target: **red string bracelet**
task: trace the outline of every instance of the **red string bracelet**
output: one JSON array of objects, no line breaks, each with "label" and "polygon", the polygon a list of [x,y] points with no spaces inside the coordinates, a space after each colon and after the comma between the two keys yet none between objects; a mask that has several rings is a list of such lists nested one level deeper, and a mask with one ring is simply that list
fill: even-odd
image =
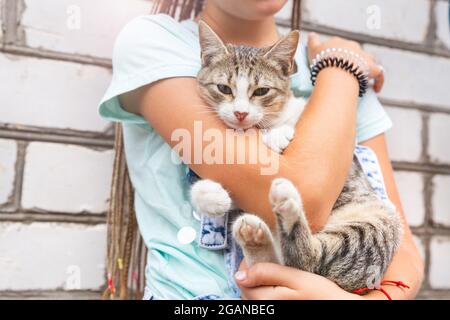
[{"label": "red string bracelet", "polygon": [[109,287],[111,297],[113,297],[115,293],[115,289],[112,277],[110,275],[108,278],[108,289]]},{"label": "red string bracelet", "polygon": [[382,288],[381,285],[388,284],[392,285],[396,285],[396,286],[409,289],[410,287],[401,281],[384,280],[380,283],[380,287],[371,289],[366,287],[364,288],[357,289],[353,291],[352,292],[352,293],[357,294],[362,294],[368,291],[375,290],[377,290],[381,292],[386,296],[388,300],[392,300],[391,296],[389,295],[387,291]]}]

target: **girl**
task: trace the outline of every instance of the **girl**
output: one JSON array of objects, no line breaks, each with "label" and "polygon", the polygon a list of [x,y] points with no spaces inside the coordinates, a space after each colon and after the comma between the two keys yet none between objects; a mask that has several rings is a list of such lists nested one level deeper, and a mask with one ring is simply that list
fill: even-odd
[{"label": "girl", "polygon": [[[226,127],[208,108],[197,92],[196,76],[201,66],[197,21],[201,18],[227,43],[243,44],[255,47],[272,46],[279,38],[274,16],[286,4],[287,0],[213,0],[201,1],[187,0],[177,9],[177,1],[155,1],[155,12],[165,13],[139,17],[128,24],[118,36],[113,55],[113,79],[100,105],[100,115],[123,124],[126,159],[131,180],[135,190],[135,209],[140,231],[148,250],[148,264],[146,268],[146,298],[167,299],[243,298],[256,299],[360,299],[358,295],[346,292],[330,281],[317,275],[282,266],[269,264],[257,264],[247,270],[244,264],[234,278],[229,276],[229,268],[233,259],[224,248],[213,250],[197,243],[197,234],[205,231],[205,227],[192,209],[188,196],[189,184],[186,177],[189,168],[201,177],[218,181],[230,192],[239,208],[257,214],[272,228],[275,223],[267,195],[273,176],[260,174],[263,163],[210,164],[192,159],[186,154],[181,155],[189,167],[175,159],[172,148],[180,142],[172,136],[181,130],[194,138],[197,123],[201,123],[202,130],[216,129],[225,135]],[[385,276],[389,279],[401,280],[410,286],[409,290],[394,286],[382,286],[392,298],[402,299],[413,298],[419,289],[422,277],[423,265],[403,215],[386,147],[384,133],[392,124],[372,90],[358,100],[359,83],[354,76],[338,68],[327,67],[319,73],[314,89],[310,81],[309,61],[325,48],[346,49],[362,56],[369,65],[369,77],[375,80],[373,91],[380,91],[383,84],[383,73],[370,54],[364,52],[358,43],[335,37],[323,43],[316,34],[310,34],[307,42],[300,45],[295,58],[296,64],[291,80],[294,94],[308,97],[308,103],[296,128],[295,138],[279,159],[277,176],[285,177],[294,182],[302,196],[308,220],[313,231],[319,231],[326,222],[332,207],[342,189],[351,164],[355,141],[371,148],[377,155],[389,197],[402,216],[405,232],[402,244]],[[252,152],[248,146],[257,143],[259,149],[266,149],[256,135],[242,134],[233,138],[251,143],[240,144],[245,154]],[[293,1],[293,27],[298,28],[300,1]],[[239,144],[223,143],[223,154],[233,153]],[[379,291],[372,291],[363,298],[385,298]],[[198,153],[194,141],[191,145],[191,155]],[[177,11],[181,15],[181,23],[172,17]]]}]

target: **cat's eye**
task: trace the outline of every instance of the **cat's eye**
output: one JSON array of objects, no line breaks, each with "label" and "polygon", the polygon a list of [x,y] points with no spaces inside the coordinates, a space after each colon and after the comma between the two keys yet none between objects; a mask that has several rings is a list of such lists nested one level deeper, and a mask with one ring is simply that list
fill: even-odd
[{"label": "cat's eye", "polygon": [[232,94],[232,91],[230,87],[226,85],[220,84],[218,84],[217,87],[220,92],[224,94],[228,95]]},{"label": "cat's eye", "polygon": [[253,96],[263,96],[267,94],[269,92],[270,88],[264,87],[260,87],[262,88],[258,88],[253,92]]}]

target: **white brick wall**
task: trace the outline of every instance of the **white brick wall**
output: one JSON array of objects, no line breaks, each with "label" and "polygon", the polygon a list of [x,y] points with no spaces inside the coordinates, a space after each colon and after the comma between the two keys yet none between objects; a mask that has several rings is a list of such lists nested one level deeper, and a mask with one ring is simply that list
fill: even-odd
[{"label": "white brick wall", "polygon": [[52,0],[25,0],[26,9],[23,15],[22,21],[28,46],[36,48],[43,48],[54,51],[110,58],[115,37],[126,22],[139,15],[150,13],[151,3],[146,0],[60,0],[56,1]]},{"label": "white brick wall", "polygon": [[14,186],[15,171],[15,167],[17,151],[17,143],[13,140],[0,139],[0,206],[8,201],[13,192]]},{"label": "white brick wall", "polygon": [[441,44],[450,49],[450,30],[448,22],[449,18],[449,5],[448,1],[438,1],[436,5],[435,12],[436,18],[437,30],[436,34]]},{"label": "white brick wall", "polygon": [[367,0],[304,0],[304,19],[315,24],[368,35],[399,40],[417,43],[422,42],[425,38],[429,22],[429,1],[425,0],[383,0],[379,1]]},{"label": "white brick wall", "polygon": [[429,125],[430,129],[429,134],[429,152],[430,156],[434,162],[450,164],[450,115],[440,114],[434,114],[430,116]]},{"label": "white brick wall", "polygon": [[410,225],[415,227],[419,226],[423,224],[425,215],[424,194],[424,188],[423,177],[421,174],[413,172],[397,171],[395,174],[395,178],[400,195],[401,196],[402,204],[407,220]]},{"label": "white brick wall", "polygon": [[[20,25],[18,30],[8,30],[12,43],[5,44],[0,31],[0,297],[3,291],[49,290],[59,292],[70,289],[99,290],[103,289],[106,238],[103,212],[107,209],[112,166],[111,138],[107,136],[111,126],[97,116],[97,105],[110,80],[111,72],[107,66],[115,36],[123,25],[134,16],[147,13],[152,5],[146,0],[22,0],[24,12],[18,12]],[[380,96],[386,101],[388,112],[395,125],[387,134],[388,147],[396,171],[395,175],[407,218],[412,227],[421,254],[430,259],[423,290],[429,297],[439,288],[439,295],[450,297],[450,163],[450,89],[450,34],[448,26],[448,3],[442,0],[303,0],[303,18],[307,27],[331,36],[335,30],[340,34],[365,43],[364,48],[377,56],[386,69],[386,84]],[[277,15],[279,19],[289,20],[291,9],[289,5]],[[0,25],[11,12],[0,13]],[[376,19],[379,12],[379,29]],[[304,37],[308,30],[301,30]]]},{"label": "white brick wall", "polygon": [[446,237],[436,237],[431,241],[430,250],[431,248],[430,261],[430,285],[435,289],[450,289],[450,273],[449,269],[450,263],[450,238]]},{"label": "white brick wall", "polygon": [[450,110],[450,90],[448,89],[450,81],[450,72],[445,72],[445,70],[450,70],[450,59],[417,53],[412,53],[408,51],[370,45],[365,45],[365,49],[372,53],[380,60],[386,71],[386,79],[384,88],[380,95],[381,97],[405,102],[412,102],[418,104],[443,106]]},{"label": "white brick wall", "polygon": [[104,151],[97,151],[83,147],[68,145],[34,142],[29,145],[26,152],[26,162],[24,174],[22,201],[23,209],[42,211],[57,212],[78,213],[83,212],[102,213],[107,210],[112,172],[113,154],[112,150]]},{"label": "white brick wall", "polygon": [[27,224],[17,223],[0,223],[0,290],[50,290],[59,289],[72,290],[76,289],[87,290],[98,290],[104,284],[105,278],[104,269],[106,246],[106,230],[105,225],[86,226],[74,224],[38,223]]},{"label": "white brick wall", "polygon": [[104,68],[74,63],[9,55],[0,53],[0,83],[9,85],[0,85],[0,95],[2,99],[2,106],[0,110],[0,122],[45,127],[80,130],[97,131],[103,132],[109,124],[98,117],[96,106],[108,85],[110,77],[110,71]]},{"label": "white brick wall", "polygon": [[433,213],[433,221],[438,224],[450,227],[450,176],[446,175],[436,175],[433,179],[433,195],[432,199]]},{"label": "white brick wall", "polygon": [[422,129],[422,117],[420,112],[416,110],[405,109],[401,108],[386,107],[386,110],[393,123],[393,127],[386,133],[386,137],[388,145],[389,154],[391,159],[399,161],[419,161],[422,150],[421,138],[420,140]]}]

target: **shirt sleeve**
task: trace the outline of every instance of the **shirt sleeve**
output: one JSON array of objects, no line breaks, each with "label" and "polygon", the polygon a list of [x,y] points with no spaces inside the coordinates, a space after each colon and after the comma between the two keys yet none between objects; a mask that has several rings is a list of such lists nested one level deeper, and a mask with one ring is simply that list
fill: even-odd
[{"label": "shirt sleeve", "polygon": [[162,79],[176,77],[196,77],[200,66],[200,48],[194,34],[181,26],[179,22],[166,15],[148,15],[136,18],[127,24],[118,35],[114,46],[112,62],[113,68],[112,80],[99,106],[99,112],[102,117],[109,120],[136,123],[147,123],[144,118],[125,111],[121,106],[117,96]]},{"label": "shirt sleeve", "polygon": [[357,143],[363,142],[389,130],[392,126],[392,121],[379,101],[374,91],[370,88],[366,93],[359,101],[357,112],[357,121],[356,125],[357,137],[356,136]]}]

